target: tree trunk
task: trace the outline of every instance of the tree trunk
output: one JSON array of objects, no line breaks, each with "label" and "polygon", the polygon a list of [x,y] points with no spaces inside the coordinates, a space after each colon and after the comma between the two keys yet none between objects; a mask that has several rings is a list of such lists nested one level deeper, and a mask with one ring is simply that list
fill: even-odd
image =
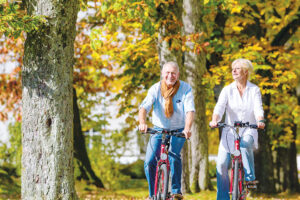
[{"label": "tree trunk", "polygon": [[[177,25],[172,24],[175,22],[169,20],[168,16],[170,16],[169,12],[171,11],[177,18],[177,20],[181,20],[182,6],[182,0],[178,0],[173,3],[165,4],[160,4],[157,9],[159,14],[158,18],[162,21],[164,20],[168,22],[166,23],[162,23],[159,29],[157,46],[158,48],[159,62],[161,69],[165,63],[171,61],[177,62],[179,66],[181,75],[180,75],[182,79],[184,75],[182,68],[183,64],[181,46],[181,40],[177,37],[175,36],[180,36],[181,31],[181,27],[177,24]],[[180,47],[173,44],[180,44]],[[172,37],[167,37],[170,36]],[[176,46],[177,48],[174,47]]]},{"label": "tree trunk", "polygon": [[[181,47],[181,39],[178,37],[181,36],[181,28],[178,24],[174,25],[174,21],[170,20],[169,15],[170,17],[170,12],[174,14],[179,22],[181,20],[182,8],[182,0],[179,0],[172,3],[162,3],[157,7],[158,15],[159,13],[158,19],[161,21],[165,21],[168,23],[161,23],[161,26],[159,28],[157,45],[159,58],[159,62],[161,69],[166,62],[172,61],[176,62],[179,66],[180,74],[180,79],[183,80],[185,79],[185,72],[184,68]],[[181,159],[183,164],[182,169],[182,176],[181,183],[183,184],[181,188],[183,193],[189,192],[189,191],[186,179],[186,173],[188,169],[188,163],[186,159],[188,159],[188,155],[186,152],[187,145],[185,144],[183,149],[181,153],[182,157]],[[171,188],[171,178],[170,176],[169,184],[169,188]],[[177,45],[180,44],[180,47]],[[176,45],[173,44],[178,44]]]},{"label": "tree trunk", "polygon": [[74,51],[75,27],[79,6],[79,2],[75,0],[65,1],[54,0],[50,1],[37,0],[37,1],[29,0],[25,1],[27,9],[29,15],[40,16],[45,16],[46,23],[35,32],[28,33],[25,44],[24,59],[24,65],[22,68],[22,104],[23,108],[22,131],[23,136],[22,141],[23,146],[22,165],[22,199],[77,199],[74,186],[73,159],[73,94],[72,90],[73,76],[73,72],[72,68]]},{"label": "tree trunk", "polygon": [[[271,142],[269,135],[265,132],[259,131],[259,135],[258,139],[259,147],[257,151],[255,153],[255,172],[256,178],[259,182],[257,192],[264,193],[274,193],[275,191],[274,178],[273,170],[274,170],[272,154],[271,147]],[[269,113],[270,101],[271,96],[268,94],[266,94],[263,99],[264,105],[267,105],[268,110],[266,108],[264,116],[268,116]],[[267,119],[265,130],[267,130],[268,123]]]},{"label": "tree trunk", "polygon": [[189,152],[188,143],[185,143],[183,148],[181,152],[182,164],[182,171],[181,186],[182,192],[183,194],[190,193],[191,193],[189,181],[189,173],[190,175],[189,168]]},{"label": "tree trunk", "polygon": [[104,188],[104,186],[101,180],[97,177],[92,168],[90,162],[87,152],[85,143],[85,139],[82,132],[79,109],[77,102],[76,90],[74,88],[73,90],[73,104],[74,120],[73,118],[74,128],[73,132],[74,134],[74,157],[75,157],[79,167],[81,173],[79,177],[75,177],[79,180],[82,179],[93,182],[93,184],[100,188]]},{"label": "tree trunk", "polygon": [[[296,145],[297,133],[298,125],[296,124],[294,124],[292,128],[293,134],[293,142],[291,142],[290,147],[288,153],[288,160],[290,168],[288,172],[288,177],[287,177],[289,182],[288,187],[287,187],[290,192],[299,192],[300,188],[299,187],[298,173],[297,164],[297,150]],[[298,86],[295,91],[295,96],[297,96],[297,101],[299,106],[300,104],[300,84],[299,82]]]},{"label": "tree trunk", "polygon": [[[285,153],[279,152],[275,153],[276,157],[272,158],[271,145],[271,139],[267,133],[259,134],[259,149],[255,156],[256,163],[255,164],[256,176],[259,181],[258,192],[265,193],[275,193],[277,188],[280,192],[280,190],[285,188],[288,190],[292,191],[298,187],[298,178],[294,179],[291,184],[286,185],[293,188],[286,188],[285,184],[283,180],[286,179],[280,176],[282,175],[287,176],[286,178],[290,178],[291,175],[295,173],[295,169],[296,156],[296,152],[294,152],[293,142],[287,152],[291,153]],[[287,41],[294,35],[297,30],[300,19],[298,14],[296,18],[284,27],[278,33],[272,41],[271,46],[276,47],[280,47],[284,46]],[[263,100],[264,104],[267,108],[265,112],[265,117],[267,117],[269,113],[269,109],[271,104],[271,97],[268,93]],[[269,81],[272,79],[271,74],[267,71],[262,70],[257,72],[264,77],[268,77]],[[293,170],[292,172],[284,174],[281,170],[287,167]],[[273,160],[281,161],[278,163],[277,161],[277,169],[274,169],[273,165]],[[294,158],[290,157],[290,161],[285,162],[281,162],[289,156],[294,156]],[[271,62],[268,62],[268,59],[266,59],[267,65],[273,66]],[[265,131],[267,130],[268,122],[267,120]],[[258,34],[257,38],[261,37]],[[276,187],[275,187],[274,183],[276,183]],[[273,175],[273,170],[275,171]],[[256,25],[259,26],[259,23]],[[292,166],[289,165],[292,164]]]},{"label": "tree trunk", "polygon": [[[191,181],[191,192],[198,192],[201,190],[205,190],[210,188],[210,182],[208,164],[208,143],[206,125],[206,113],[205,100],[206,94],[204,85],[202,84],[202,80],[203,76],[206,71],[206,63],[205,56],[204,52],[195,53],[195,42],[200,42],[200,37],[198,41],[194,41],[187,39],[186,46],[186,50],[184,58],[184,65],[186,70],[188,83],[192,86],[194,94],[196,111],[194,124],[192,128],[191,144],[192,162],[192,166],[190,166],[191,171],[190,175]],[[203,3],[196,0],[183,0],[183,13],[182,17],[183,21],[184,33],[187,38],[194,34],[200,34],[203,30],[203,25],[201,15],[201,10]]]}]

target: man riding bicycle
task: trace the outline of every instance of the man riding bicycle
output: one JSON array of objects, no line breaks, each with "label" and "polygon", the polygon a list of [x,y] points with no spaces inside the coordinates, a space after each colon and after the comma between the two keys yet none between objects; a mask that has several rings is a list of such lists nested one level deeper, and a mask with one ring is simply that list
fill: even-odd
[{"label": "man riding bicycle", "polygon": [[[171,192],[174,199],[182,199],[181,188],[181,179],[182,167],[180,153],[185,141],[191,136],[191,129],[194,118],[194,112],[195,112],[193,95],[191,87],[189,84],[183,81],[179,80],[179,68],[177,62],[167,62],[163,67],[161,72],[162,80],[154,85],[150,88],[146,97],[140,106],[139,115],[139,130],[143,132],[147,132],[146,116],[153,106],[152,123],[154,125],[154,129],[159,131],[163,129],[182,131],[185,135],[186,139],[177,137],[171,136],[169,155],[172,185],[171,186]],[[161,135],[157,134],[152,136],[148,142],[144,167],[145,172],[149,187],[149,200],[154,196],[154,187],[157,161],[156,159],[159,155],[161,143]]]}]

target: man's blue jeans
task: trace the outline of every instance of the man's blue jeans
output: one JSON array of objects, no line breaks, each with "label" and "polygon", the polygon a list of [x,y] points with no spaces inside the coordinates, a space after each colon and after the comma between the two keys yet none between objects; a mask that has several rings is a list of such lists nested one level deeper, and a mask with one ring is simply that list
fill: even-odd
[{"label": "man's blue jeans", "polygon": [[[229,188],[230,184],[229,180],[228,171],[231,159],[230,155],[231,154],[227,152],[220,149],[219,149],[217,161],[217,200],[228,200],[230,199],[229,192]],[[254,161],[253,149],[253,145],[254,141],[252,136],[248,135],[246,135],[241,138],[240,146],[242,158],[246,181],[251,181],[255,180]]]},{"label": "man's blue jeans", "polygon": [[[162,134],[154,134],[156,135],[151,135],[147,147],[146,156],[144,164],[144,168],[149,187],[149,195],[151,198],[154,194],[154,190],[155,180],[157,161],[159,160],[161,143],[162,141]],[[169,154],[170,170],[170,174],[172,183],[171,192],[173,194],[177,194],[181,193],[181,181],[182,167],[180,153],[186,139],[172,136],[170,142]],[[159,131],[163,129],[154,127],[155,128],[154,129]],[[179,129],[180,132],[184,129]]]}]

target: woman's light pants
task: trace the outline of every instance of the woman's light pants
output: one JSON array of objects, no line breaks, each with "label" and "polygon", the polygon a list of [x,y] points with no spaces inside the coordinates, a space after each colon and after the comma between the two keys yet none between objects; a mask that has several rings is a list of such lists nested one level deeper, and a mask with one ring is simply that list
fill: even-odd
[{"label": "woman's light pants", "polygon": [[[229,187],[230,185],[228,172],[231,160],[231,158],[230,153],[223,150],[219,149],[217,160],[217,200],[230,200],[229,193]],[[246,135],[242,137],[240,144],[242,159],[245,175],[245,180],[247,181],[251,181],[255,180],[254,160],[253,149],[253,145],[254,141],[252,136],[250,135]]]}]

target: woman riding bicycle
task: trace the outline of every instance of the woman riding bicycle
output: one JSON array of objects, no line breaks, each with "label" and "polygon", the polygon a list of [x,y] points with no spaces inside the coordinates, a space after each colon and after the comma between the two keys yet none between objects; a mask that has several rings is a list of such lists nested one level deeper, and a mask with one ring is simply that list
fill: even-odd
[{"label": "woman riding bicycle", "polygon": [[[177,130],[184,133],[186,138],[191,137],[191,128],[194,118],[194,111],[195,111],[192,91],[190,85],[185,82],[179,80],[179,68],[176,62],[169,62],[164,65],[162,71],[162,80],[151,87],[148,92],[147,96],[141,104],[139,112],[139,130],[143,132],[147,132],[146,115],[149,112],[153,106],[152,122],[155,127],[154,130],[161,131],[162,129]],[[173,199],[182,199],[181,190],[181,175],[182,167],[181,163],[180,152],[185,142],[185,138],[180,138],[173,136],[171,136],[169,156],[171,175],[171,183],[172,181],[171,190]],[[149,200],[154,196],[154,186],[157,162],[157,158],[159,155],[162,138],[162,135],[153,135],[150,139],[148,143],[144,167],[145,172],[149,187]]]},{"label": "woman riding bicycle", "polygon": [[[248,81],[253,70],[252,63],[246,59],[237,59],[232,64],[232,76],[235,81],[229,85],[224,87],[221,92],[217,103],[215,107],[210,125],[212,127],[217,127],[217,123],[221,120],[225,110],[226,110],[225,124],[233,125],[235,121],[249,122],[251,124],[257,124],[258,128],[262,129],[265,127],[264,120],[264,114],[262,104],[261,93],[259,87]],[[230,200],[229,191],[229,183],[228,170],[231,158],[229,153],[234,151],[234,136],[230,133],[230,129],[224,127],[222,134],[218,151],[217,164],[217,200]],[[240,128],[240,135],[242,135],[240,147],[245,174],[245,181],[250,182],[255,180],[254,161],[253,149],[258,147],[258,133],[256,129],[250,129]]]}]

